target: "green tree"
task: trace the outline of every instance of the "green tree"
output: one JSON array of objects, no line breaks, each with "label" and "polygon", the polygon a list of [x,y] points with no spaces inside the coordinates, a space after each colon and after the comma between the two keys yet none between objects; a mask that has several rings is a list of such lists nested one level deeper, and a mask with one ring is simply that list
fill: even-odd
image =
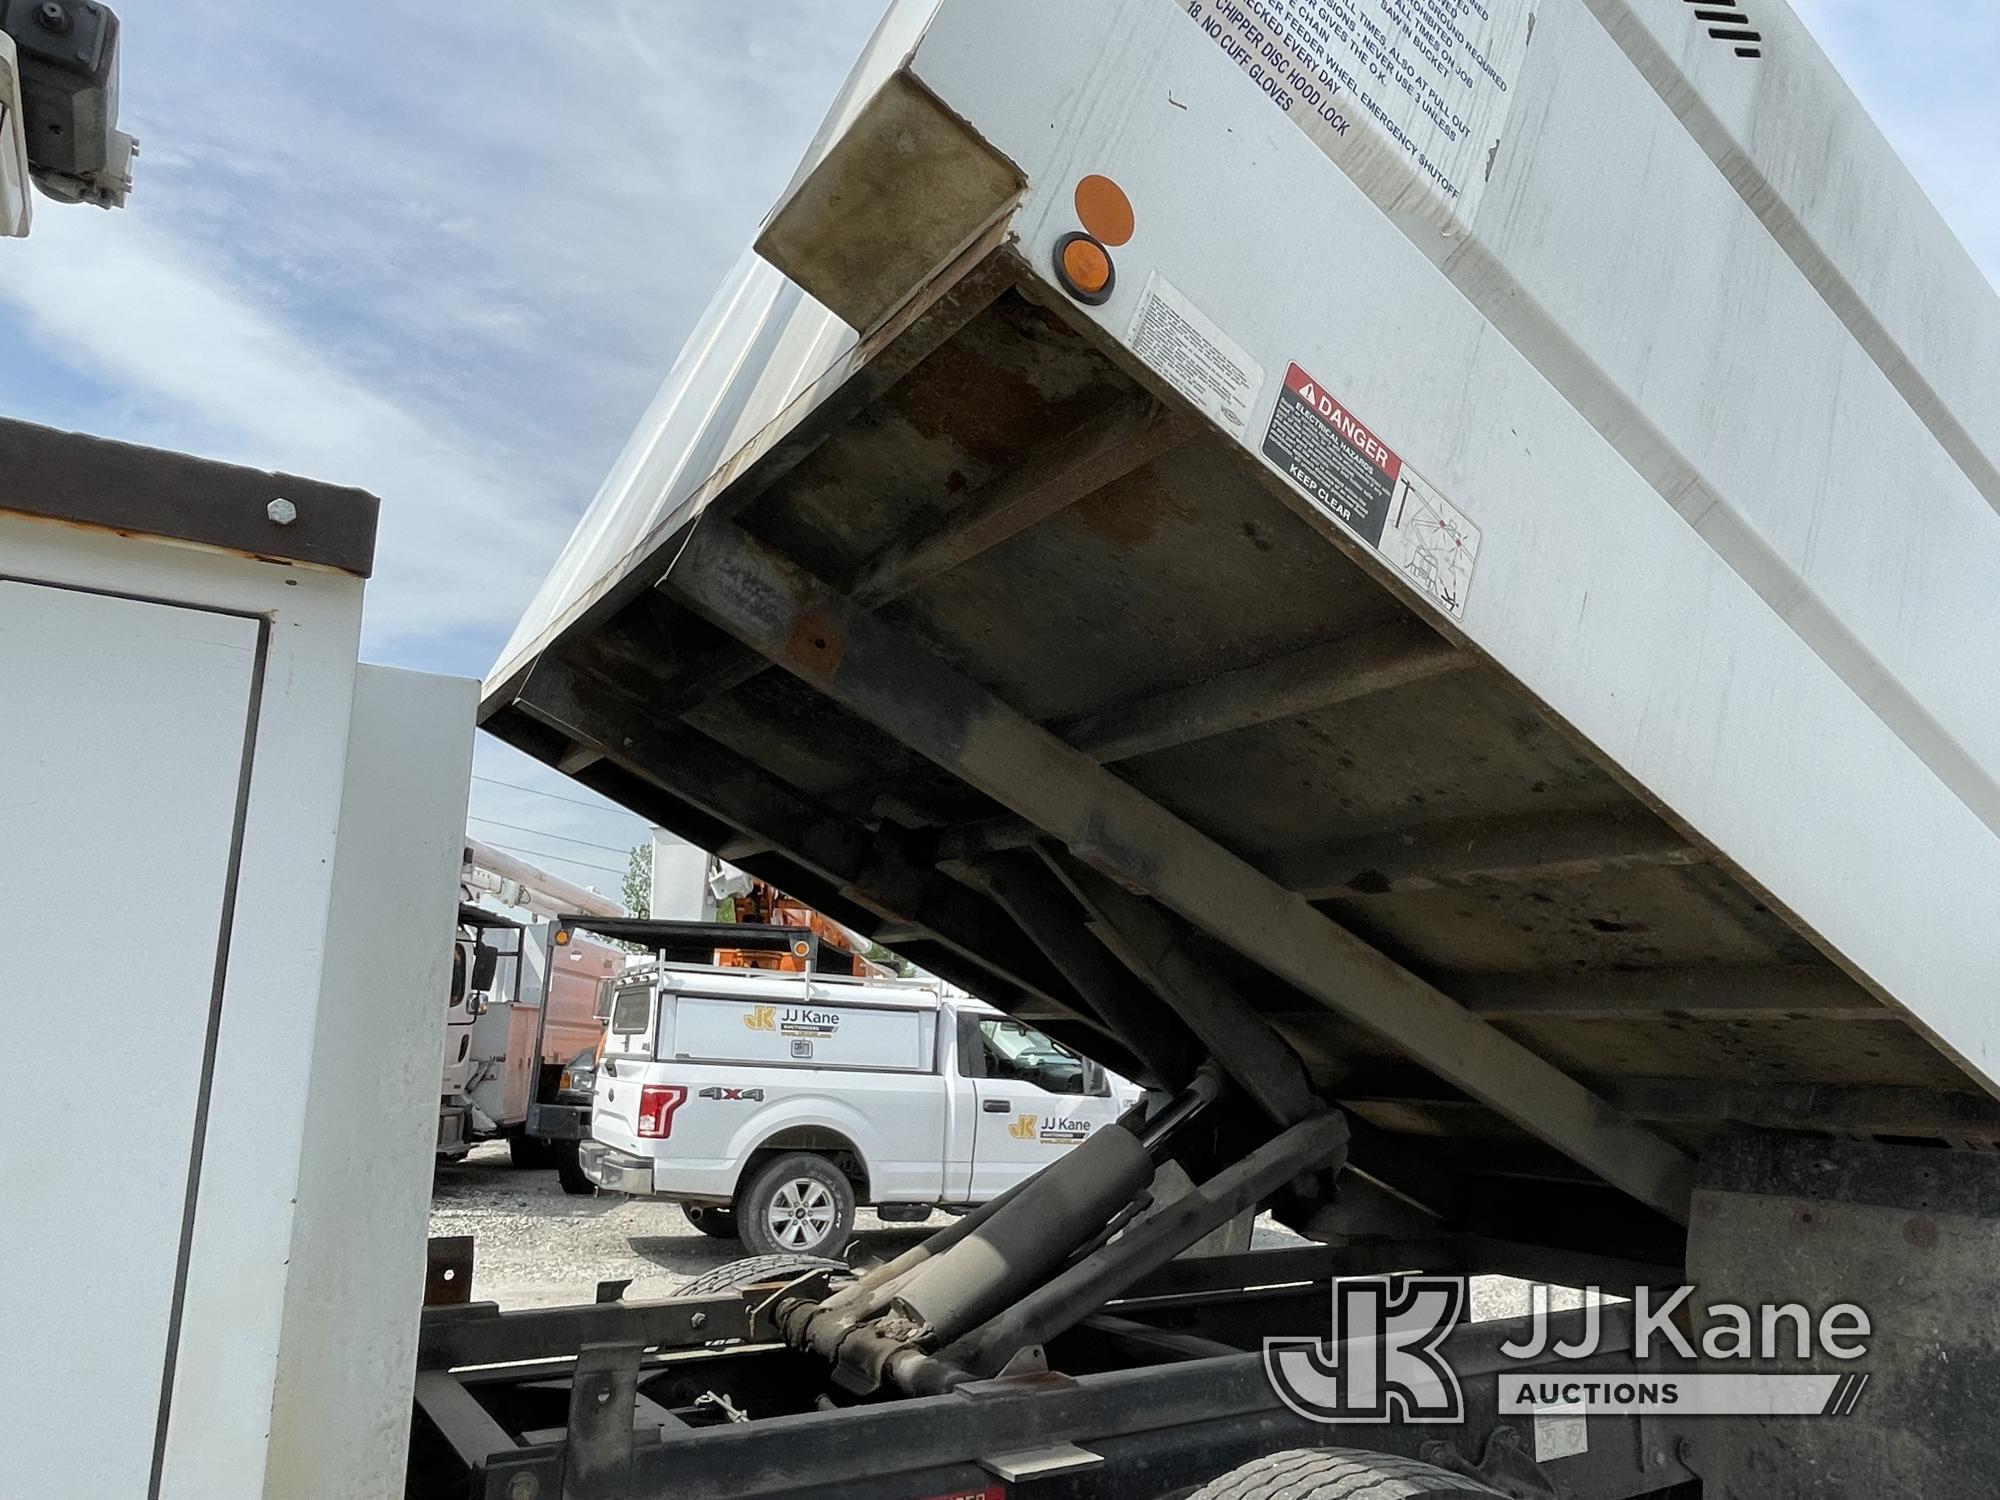
[{"label": "green tree", "polygon": [[871,961],[886,966],[904,978],[914,977],[917,971],[914,964],[876,943],[871,944],[865,956]]},{"label": "green tree", "polygon": [[648,844],[631,848],[628,857],[628,866],[622,883],[622,898],[630,916],[643,919],[650,915],[651,878],[652,874],[651,849]]}]

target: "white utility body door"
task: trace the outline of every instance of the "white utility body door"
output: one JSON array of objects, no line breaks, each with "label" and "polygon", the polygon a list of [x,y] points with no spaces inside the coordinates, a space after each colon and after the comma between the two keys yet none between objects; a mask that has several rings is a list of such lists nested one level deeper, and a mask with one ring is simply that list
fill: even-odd
[{"label": "white utility body door", "polygon": [[971,1181],[973,1202],[992,1198],[1060,1157],[1096,1129],[1115,1120],[1121,1110],[1104,1072],[1040,1031],[1006,1016],[976,1012],[964,1015],[960,1030],[960,1070],[972,1077],[976,1100]]},{"label": "white utility body door", "polygon": [[[18,1432],[76,1434],[89,1421],[89,1442],[30,1443],[8,1477],[22,1495],[146,1495],[152,1476],[162,1384],[172,1371],[190,1220],[192,1162],[202,1133],[234,880],[246,739],[257,689],[262,624],[242,615],[16,581],[0,581],[0,781],[6,858],[0,861],[0,902],[16,917],[15,940],[0,945],[0,990],[20,1058],[74,1057],[80,1032],[110,1039],[109,1054],[131,1069],[126,1087],[47,1089],[0,1140],[0,1257],[14,1280],[7,1337],[20,1379],[0,1378]],[[122,872],[174,871],[171,890],[120,898]],[[82,1391],[107,1403],[97,1421],[74,1404]],[[117,1231],[106,1232],[106,1187],[115,1183]]]}]

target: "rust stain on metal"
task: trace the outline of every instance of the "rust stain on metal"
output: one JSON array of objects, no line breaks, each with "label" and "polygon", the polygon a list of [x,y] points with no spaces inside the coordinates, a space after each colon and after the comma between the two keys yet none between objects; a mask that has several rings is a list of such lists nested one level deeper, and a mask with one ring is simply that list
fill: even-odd
[{"label": "rust stain on metal", "polygon": [[806,610],[795,617],[785,645],[786,657],[817,675],[830,677],[838,668],[846,650],[846,638],[838,625],[831,617],[817,610]]},{"label": "rust stain on metal", "polygon": [[1904,1237],[1909,1244],[1921,1250],[1930,1250],[1936,1247],[1939,1237],[1938,1225],[1931,1218],[1920,1215],[1910,1219],[1904,1226]]}]

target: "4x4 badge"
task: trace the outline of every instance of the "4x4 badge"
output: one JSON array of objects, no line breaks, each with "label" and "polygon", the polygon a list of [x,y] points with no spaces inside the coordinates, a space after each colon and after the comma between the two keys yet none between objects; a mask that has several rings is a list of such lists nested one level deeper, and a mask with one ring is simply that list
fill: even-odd
[{"label": "4x4 badge", "polygon": [[698,1098],[723,1101],[763,1102],[766,1092],[761,1088],[737,1088],[709,1087],[699,1091]]}]

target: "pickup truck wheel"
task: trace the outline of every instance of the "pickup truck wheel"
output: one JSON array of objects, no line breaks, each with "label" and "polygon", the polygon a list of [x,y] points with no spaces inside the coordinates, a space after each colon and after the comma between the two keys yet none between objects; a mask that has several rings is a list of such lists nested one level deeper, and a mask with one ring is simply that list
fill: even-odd
[{"label": "pickup truck wheel", "polygon": [[720,1239],[733,1239],[739,1237],[734,1212],[729,1209],[701,1205],[683,1204],[681,1208],[683,1216],[691,1226],[704,1235]]},{"label": "pickup truck wheel", "polygon": [[738,1196],[735,1212],[737,1235],[746,1248],[759,1255],[837,1253],[845,1244],[854,1223],[855,1201],[853,1190],[844,1174],[825,1158],[807,1153],[793,1153],[776,1158],[758,1171]]},{"label": "pickup truck wheel", "polygon": [[1481,1500],[1502,1494],[1478,1481],[1407,1458],[1345,1449],[1286,1450],[1243,1465],[1194,1492],[1190,1500],[1369,1500]]},{"label": "pickup truck wheel", "polygon": [[575,1141],[561,1141],[553,1143],[556,1170],[561,1188],[565,1194],[576,1196],[590,1196],[595,1194],[596,1186],[581,1168],[579,1157],[579,1143]]}]

